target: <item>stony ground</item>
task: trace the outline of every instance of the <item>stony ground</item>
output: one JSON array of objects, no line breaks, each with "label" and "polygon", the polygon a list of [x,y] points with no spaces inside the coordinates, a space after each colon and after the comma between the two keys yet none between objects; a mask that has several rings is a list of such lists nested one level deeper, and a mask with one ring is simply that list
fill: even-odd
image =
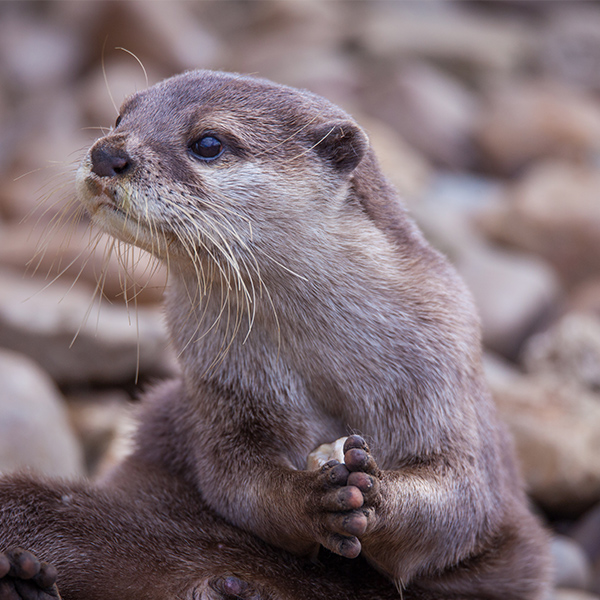
[{"label": "stony ground", "polygon": [[[132,53],[144,64],[150,84],[184,69],[202,67],[251,72],[320,93],[349,110],[367,130],[387,172],[432,243],[449,255],[472,289],[481,313],[489,382],[502,415],[512,429],[531,498],[555,532],[560,600],[593,598],[600,590],[600,5],[595,2],[440,2],[332,1],[232,2],[0,2],[0,471],[28,464],[50,474],[99,473],[116,461],[126,447],[136,387],[174,372],[159,311],[165,274],[143,255],[123,257],[135,270],[139,294],[124,279],[116,251],[108,257],[102,240],[93,254],[85,218],[78,218],[71,204],[74,170],[84,150],[117,116],[110,95],[118,105],[126,94],[146,86],[145,74]],[[105,278],[102,306],[93,298],[99,275]]]}]

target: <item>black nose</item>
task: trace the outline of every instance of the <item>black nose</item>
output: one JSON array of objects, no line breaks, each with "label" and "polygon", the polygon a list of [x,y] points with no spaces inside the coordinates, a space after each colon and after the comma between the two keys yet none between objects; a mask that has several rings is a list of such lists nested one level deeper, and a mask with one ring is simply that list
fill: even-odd
[{"label": "black nose", "polygon": [[92,164],[91,171],[100,177],[112,177],[126,173],[131,167],[131,160],[127,153],[122,149],[106,147],[101,145],[94,148],[91,152],[91,162]]}]

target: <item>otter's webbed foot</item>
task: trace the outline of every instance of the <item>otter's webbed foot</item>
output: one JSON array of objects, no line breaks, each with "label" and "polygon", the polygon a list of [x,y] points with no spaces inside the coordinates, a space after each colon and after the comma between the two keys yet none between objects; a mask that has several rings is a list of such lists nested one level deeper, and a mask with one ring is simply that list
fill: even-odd
[{"label": "otter's webbed foot", "polygon": [[320,494],[313,503],[314,509],[314,516],[318,523],[320,543],[329,550],[347,558],[353,558],[359,555],[361,551],[360,537],[366,532],[375,510],[376,501],[379,496],[379,470],[363,438],[357,435],[352,435],[346,439],[343,450],[344,456],[344,464],[334,459],[321,466],[319,477]]},{"label": "otter's webbed foot", "polygon": [[18,548],[0,554],[0,600],[58,600],[60,596],[56,585],[57,575],[56,569],[47,563],[39,561],[31,552]]}]

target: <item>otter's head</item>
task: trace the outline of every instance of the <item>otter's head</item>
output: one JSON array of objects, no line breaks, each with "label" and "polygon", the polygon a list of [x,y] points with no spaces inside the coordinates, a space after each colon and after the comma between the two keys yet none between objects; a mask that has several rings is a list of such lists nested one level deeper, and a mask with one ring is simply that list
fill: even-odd
[{"label": "otter's head", "polygon": [[91,147],[78,172],[78,194],[99,227],[118,238],[177,264],[218,262],[236,270],[259,251],[278,260],[279,250],[295,238],[300,245],[292,251],[303,252],[297,231],[300,220],[304,224],[302,236],[311,236],[311,226],[318,232],[343,205],[352,174],[369,148],[366,136],[347,114],[320,97],[263,80],[224,73],[197,71],[179,75],[133,95],[124,102],[114,128]]}]

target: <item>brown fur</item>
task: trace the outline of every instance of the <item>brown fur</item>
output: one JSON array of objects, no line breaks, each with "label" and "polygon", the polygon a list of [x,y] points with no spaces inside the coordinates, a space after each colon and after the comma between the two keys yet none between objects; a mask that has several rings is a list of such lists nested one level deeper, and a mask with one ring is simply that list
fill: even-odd
[{"label": "brown fur", "polygon": [[[147,397],[134,453],[105,484],[112,490],[129,490],[123,497],[129,502],[145,488],[130,484],[158,470],[163,478],[157,492],[186,513],[195,510],[185,527],[197,520],[200,539],[203,520],[195,508],[204,502],[227,522],[293,554],[308,555],[321,545],[345,556],[361,555],[404,590],[405,598],[542,600],[548,594],[546,537],[528,510],[510,447],[483,381],[478,321],[469,295],[448,262],[428,246],[381,173],[366,136],[347,114],[317,96],[257,79],[219,73],[191,72],[164,82],[125,101],[117,129],[97,142],[79,171],[80,196],[100,228],[152,252],[170,265],[170,284],[166,301],[168,324],[183,374],[166,395]],[[357,449],[363,466],[336,467],[305,471],[307,454],[316,447],[352,433],[361,434],[370,446]],[[213,161],[200,160],[189,152],[190,144],[205,135],[214,135],[224,142],[225,152]],[[162,553],[162,560],[179,563],[170,549]],[[99,556],[101,567],[111,572],[116,566]],[[256,561],[265,569],[277,554]],[[126,523],[103,530],[122,532]]]}]

